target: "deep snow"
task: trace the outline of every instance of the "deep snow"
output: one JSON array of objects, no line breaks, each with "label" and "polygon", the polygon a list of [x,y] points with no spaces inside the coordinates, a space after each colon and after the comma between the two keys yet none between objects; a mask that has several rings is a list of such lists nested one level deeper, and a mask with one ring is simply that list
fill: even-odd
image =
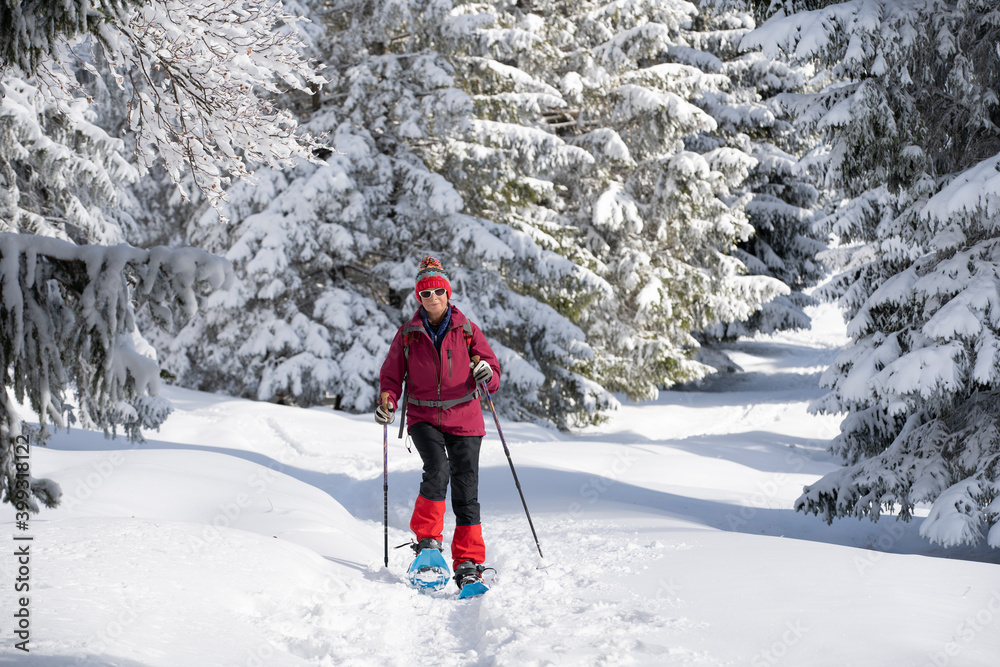
[{"label": "deep snow", "polygon": [[[0,509],[0,538],[9,541],[0,568],[0,664],[37,665],[673,665],[988,666],[1000,657],[1000,553],[984,547],[944,550],[919,539],[915,522],[843,520],[830,525],[790,510],[802,487],[838,466],[824,446],[838,431],[839,417],[808,415],[807,402],[822,394],[817,378],[845,341],[839,314],[831,307],[819,307],[813,331],[740,341],[731,353],[746,373],[716,378],[693,390],[664,392],[656,402],[624,406],[609,424],[568,435],[526,424],[502,424],[545,556],[536,549],[491,418],[483,451],[481,497],[490,564],[500,573],[486,597],[458,602],[455,589],[423,595],[403,584],[409,549],[391,550],[389,569],[382,567],[382,431],[368,415],[350,416],[325,409],[302,410],[173,388],[165,391],[177,410],[142,446],[75,429],[32,451],[32,475],[58,480],[65,494],[62,508],[44,511],[20,532],[9,505]],[[409,542],[408,516],[419,478],[419,458],[390,433],[390,546]],[[16,593],[15,537],[30,535],[30,593]],[[18,650],[13,631],[19,596],[28,595],[30,654]]]}]

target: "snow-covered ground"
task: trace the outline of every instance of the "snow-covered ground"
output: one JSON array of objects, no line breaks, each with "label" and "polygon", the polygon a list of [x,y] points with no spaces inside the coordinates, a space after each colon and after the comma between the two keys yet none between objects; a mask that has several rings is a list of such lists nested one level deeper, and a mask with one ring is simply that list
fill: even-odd
[{"label": "snow-covered ground", "polygon": [[[0,561],[0,663],[24,665],[248,665],[585,665],[994,666],[1000,659],[1000,553],[985,548],[949,550],[933,547],[917,537],[918,523],[844,521],[830,525],[790,510],[803,485],[838,466],[823,449],[838,429],[839,418],[808,415],[807,402],[820,394],[818,376],[844,341],[838,313],[823,306],[814,331],[741,341],[732,355],[747,373],[719,378],[696,390],[666,392],[653,404],[627,405],[605,426],[570,435],[522,424],[502,424],[545,555],[540,559],[491,419],[484,448],[481,493],[489,562],[500,574],[483,598],[457,601],[455,588],[432,594],[417,593],[403,582],[409,549],[391,550],[389,569],[382,566],[382,431],[368,415],[349,416],[324,409],[301,410],[172,388],[166,392],[177,410],[142,447],[78,430],[56,436],[49,447],[32,449],[31,473],[59,481],[65,494],[62,508],[34,516],[27,531],[17,529],[11,507],[0,508],[0,538],[8,542]],[[419,459],[390,434],[390,545],[409,542],[407,522],[419,479]],[[13,552],[29,546],[27,592],[15,592],[22,565]],[[28,654],[15,647],[22,605],[27,609]]]}]

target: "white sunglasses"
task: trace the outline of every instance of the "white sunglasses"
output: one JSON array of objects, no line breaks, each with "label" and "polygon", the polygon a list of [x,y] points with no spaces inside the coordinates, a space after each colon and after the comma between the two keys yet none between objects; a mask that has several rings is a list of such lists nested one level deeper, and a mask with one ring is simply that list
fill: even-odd
[{"label": "white sunglasses", "polygon": [[422,290],[419,292],[419,296],[423,299],[428,299],[433,294],[437,296],[442,296],[448,291],[444,288],[438,288],[431,290],[432,289]]}]

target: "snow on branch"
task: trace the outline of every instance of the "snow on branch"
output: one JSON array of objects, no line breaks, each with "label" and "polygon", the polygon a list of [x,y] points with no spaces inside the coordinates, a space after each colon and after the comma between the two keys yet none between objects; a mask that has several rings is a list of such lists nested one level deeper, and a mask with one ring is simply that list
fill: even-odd
[{"label": "snow on branch", "polygon": [[46,66],[46,62],[53,57],[58,58],[63,39],[85,34],[106,17],[125,15],[127,5],[140,5],[142,0],[65,0],[46,2],[37,0],[33,2],[0,2],[0,27],[3,37],[0,41],[0,61],[7,66],[15,66],[29,78]]},{"label": "snow on branch", "polygon": [[14,32],[30,42],[31,53],[7,62],[67,104],[80,97],[73,70],[80,66],[99,76],[96,66],[72,51],[89,36],[120,87],[129,90],[128,123],[136,138],[135,154],[143,172],[159,157],[175,183],[181,187],[181,171],[190,167],[196,184],[215,208],[225,196],[223,189],[231,177],[251,178],[254,165],[281,168],[300,160],[319,161],[313,154],[319,143],[314,137],[297,132],[297,121],[289,111],[275,107],[273,96],[288,88],[309,92],[323,83],[316,66],[303,57],[305,45],[295,26],[301,19],[286,13],[280,0],[253,2],[245,0],[150,0],[146,2],[103,0],[96,10],[89,2],[75,1],[78,24],[67,20],[41,35],[27,28],[44,22],[43,8],[19,8],[15,23],[0,31],[0,37],[12,37]]},{"label": "snow on branch", "polygon": [[[0,500],[10,501],[14,478],[12,442],[25,428],[16,406],[26,402],[39,417],[39,440],[47,439],[49,422],[62,429],[74,421],[113,435],[120,427],[131,439],[142,440],[141,428],[157,428],[170,412],[169,404],[156,396],[159,388],[159,365],[135,329],[135,309],[146,304],[158,322],[172,327],[176,314],[189,319],[197,307],[197,291],[211,291],[224,287],[232,278],[230,262],[197,249],[156,247],[147,251],[124,244],[115,246],[79,246],[57,239],[6,233],[0,235],[0,367],[4,374],[0,403]],[[50,506],[59,501],[54,485],[39,479],[36,495]],[[71,391],[78,405],[68,403]]]},{"label": "snow on branch", "polygon": [[291,27],[297,19],[285,13],[280,2],[245,2],[238,0],[160,0],[148,3],[128,17],[128,22],[104,26],[98,35],[106,57],[120,86],[127,76],[134,92],[129,107],[129,125],[138,136],[137,155],[146,168],[155,147],[176,183],[185,164],[192,169],[196,182],[214,206],[221,200],[227,173],[244,179],[252,174],[250,164],[281,168],[293,164],[296,158],[315,161],[312,150],[317,144],[313,137],[296,135],[297,122],[289,111],[275,108],[272,102],[257,92],[279,93],[282,85],[304,91],[323,82],[314,69],[301,55],[302,41]]},{"label": "snow on branch", "polygon": [[[978,163],[971,168],[957,175],[944,187],[928,200],[922,212],[924,216],[930,219],[949,232],[955,234],[954,226],[947,224],[955,219],[967,216],[982,216],[985,222],[995,225],[1000,215],[1000,155],[996,155]],[[960,240],[965,241],[964,235],[959,235]]]}]

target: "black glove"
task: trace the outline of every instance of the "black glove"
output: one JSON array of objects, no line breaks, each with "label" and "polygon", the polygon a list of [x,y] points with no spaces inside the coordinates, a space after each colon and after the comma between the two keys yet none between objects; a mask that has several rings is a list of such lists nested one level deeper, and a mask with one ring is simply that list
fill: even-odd
[{"label": "black glove", "polygon": [[485,382],[489,382],[493,375],[493,371],[489,364],[484,359],[477,362],[479,363],[470,364],[475,382],[477,384]]},{"label": "black glove", "polygon": [[379,404],[375,411],[375,421],[381,425],[388,425],[394,422],[395,415],[394,411]]}]

